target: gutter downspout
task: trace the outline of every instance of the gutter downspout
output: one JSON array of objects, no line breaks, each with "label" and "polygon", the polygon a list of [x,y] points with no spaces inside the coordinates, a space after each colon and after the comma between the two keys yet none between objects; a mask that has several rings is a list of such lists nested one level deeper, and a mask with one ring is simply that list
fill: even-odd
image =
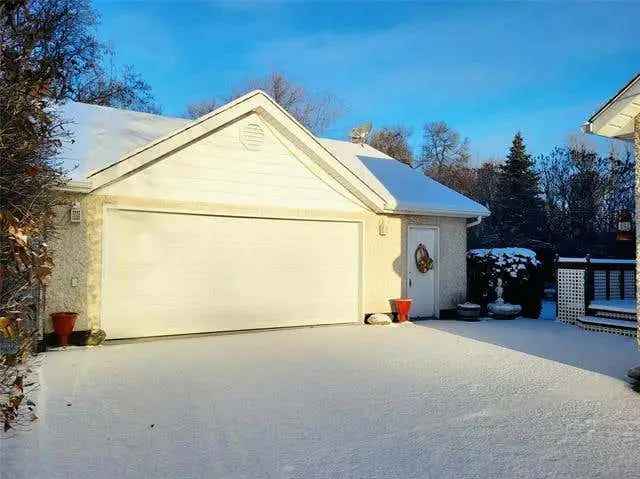
[{"label": "gutter downspout", "polygon": [[480,224],[482,220],[482,216],[478,216],[475,220],[471,222],[466,224],[466,228],[469,229]]}]

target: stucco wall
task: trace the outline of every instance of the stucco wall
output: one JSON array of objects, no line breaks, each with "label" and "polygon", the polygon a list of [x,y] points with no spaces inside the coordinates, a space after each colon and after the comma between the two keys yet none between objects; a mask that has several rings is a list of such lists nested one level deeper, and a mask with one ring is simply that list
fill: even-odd
[{"label": "stucco wall", "polygon": [[51,330],[50,313],[57,311],[75,311],[79,313],[80,321],[76,329],[86,329],[87,305],[88,298],[87,291],[87,282],[89,266],[89,261],[87,239],[87,224],[85,220],[80,223],[70,223],[70,208],[76,201],[81,203],[90,198],[86,195],[61,194],[60,205],[56,207],[56,234],[46,239],[54,260],[54,268],[51,275],[48,279],[45,291],[45,316],[44,321],[47,332]]},{"label": "stucco wall", "polygon": [[[364,222],[364,313],[391,312],[390,299],[404,295],[405,250],[407,226],[412,225],[438,226],[440,232],[438,269],[440,285],[440,309],[452,308],[466,296],[466,231],[465,220],[459,218],[385,215],[368,213],[322,212],[316,210],[272,208],[256,208],[193,202],[164,201],[152,199],[91,195],[67,195],[69,205],[74,201],[80,201],[83,214],[82,224],[69,223],[69,206],[60,206],[58,239],[51,241],[56,267],[47,290],[47,313],[62,310],[74,310],[80,313],[76,329],[87,329],[100,327],[100,305],[103,209],[105,205],[110,205],[232,215],[242,215],[260,217],[282,217],[348,219],[358,219]],[[378,233],[381,220],[386,222],[387,233],[384,237]],[[76,286],[71,286],[74,278],[78,281]]]},{"label": "stucco wall", "polygon": [[[636,246],[637,250],[636,254],[636,258],[640,258],[640,208],[637,206],[640,205],[640,115],[637,115],[634,121],[634,132],[635,164],[635,193],[636,215]],[[638,303],[640,298],[636,298],[637,303],[638,331],[637,340],[640,347],[640,303]],[[636,268],[636,291],[640,291],[640,268]]]}]

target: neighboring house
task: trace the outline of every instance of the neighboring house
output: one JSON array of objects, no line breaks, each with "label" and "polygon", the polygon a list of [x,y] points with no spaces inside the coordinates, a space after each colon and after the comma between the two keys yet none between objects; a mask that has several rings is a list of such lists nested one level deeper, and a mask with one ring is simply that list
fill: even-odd
[{"label": "neighboring house", "polygon": [[[309,325],[362,322],[368,313],[392,312],[392,299],[403,296],[414,298],[413,317],[436,317],[466,298],[466,238],[468,224],[490,213],[486,208],[367,145],[316,138],[264,93],[256,90],[192,122],[78,103],[66,104],[65,116],[72,121],[75,143],[66,146],[62,155],[65,166],[73,168],[58,218],[60,231],[51,243],[56,265],[47,290],[47,313],[73,310],[80,314],[77,330],[103,328],[109,338],[122,338]],[[425,273],[417,272],[415,256],[419,244],[425,245],[434,262],[434,269]]]},{"label": "neighboring house", "polygon": [[[634,143],[636,160],[636,246],[636,258],[640,249],[638,242],[640,238],[640,220],[640,210],[638,201],[640,193],[640,73],[632,78],[627,84],[610,99],[595,113],[588,120],[583,126],[584,132]],[[640,275],[636,267],[636,291],[640,283]]]}]

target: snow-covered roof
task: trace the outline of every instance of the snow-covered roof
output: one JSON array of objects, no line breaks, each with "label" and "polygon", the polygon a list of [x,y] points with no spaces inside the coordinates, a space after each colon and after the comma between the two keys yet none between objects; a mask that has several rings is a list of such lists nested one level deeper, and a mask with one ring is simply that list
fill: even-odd
[{"label": "snow-covered roof", "polygon": [[[65,143],[60,156],[73,182],[87,182],[92,174],[122,160],[133,152],[161,138],[185,128],[192,121],[184,119],[167,117],[106,107],[70,102],[63,107],[63,117],[70,122],[68,128],[75,142]],[[365,144],[322,138],[316,138],[322,146],[327,151],[380,197],[384,199],[384,210],[395,213],[407,213],[469,217],[486,216],[490,213],[484,206],[444,186],[414,169]]]},{"label": "snow-covered roof", "polygon": [[388,209],[398,212],[410,213],[415,212],[421,213],[428,212],[436,215],[479,216],[486,216],[490,213],[485,207],[461,194],[439,183],[431,178],[403,163],[394,159],[370,146],[344,141],[320,138],[319,141],[341,161],[350,162],[363,177],[373,178],[375,187],[381,187],[391,199]]},{"label": "snow-covered roof", "polygon": [[62,106],[62,118],[69,123],[64,127],[70,134],[71,141],[65,141],[60,156],[64,168],[72,180],[82,181],[87,180],[91,173],[116,161],[125,154],[148,143],[153,140],[187,124],[189,120],[178,118],[172,118],[151,114],[75,102],[69,102]]}]

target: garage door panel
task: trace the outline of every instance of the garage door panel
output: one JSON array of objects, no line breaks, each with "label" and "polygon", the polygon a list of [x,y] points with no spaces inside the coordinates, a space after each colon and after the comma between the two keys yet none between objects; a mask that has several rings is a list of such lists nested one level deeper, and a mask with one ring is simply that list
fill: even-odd
[{"label": "garage door panel", "polygon": [[103,326],[111,338],[262,328],[299,325],[352,322],[359,321],[361,224],[354,222],[308,221],[208,216],[125,210],[106,210],[103,288]]}]

